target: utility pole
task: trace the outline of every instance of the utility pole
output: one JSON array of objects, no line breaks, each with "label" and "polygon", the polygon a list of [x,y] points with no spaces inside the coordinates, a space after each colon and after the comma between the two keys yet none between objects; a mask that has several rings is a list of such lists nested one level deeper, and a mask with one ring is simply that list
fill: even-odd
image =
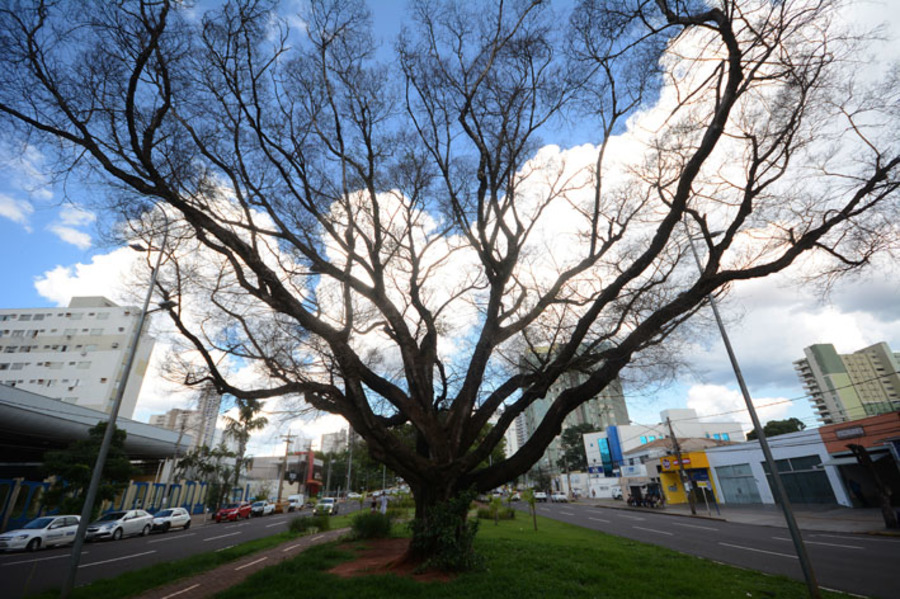
[{"label": "utility pole", "polygon": [[351,488],[352,459],[352,436],[353,432],[352,428],[348,428],[348,433],[347,437],[348,443],[348,454],[347,477],[347,481],[346,486],[345,495],[350,492]]},{"label": "utility pole", "polygon": [[[777,503],[781,506],[807,586],[810,599],[822,599],[816,577],[790,503],[763,427],[760,421],[722,319],[714,295],[709,293],[708,300],[724,345],[748,411],[757,434],[758,440],[771,476],[771,489]],[[684,225],[692,253],[702,277],[704,270],[686,222]]]},{"label": "utility pole", "polygon": [[281,501],[284,479],[287,475],[288,458],[290,443],[294,437],[290,432],[286,435],[282,435],[281,437],[285,442],[286,445],[282,468],[282,475],[279,479],[279,483],[277,497],[277,502]]},{"label": "utility pole", "polygon": [[[680,479],[689,503],[692,515],[696,515],[696,509],[693,496],[693,481],[691,481],[691,492],[688,492],[685,482],[685,474],[686,476],[680,445],[677,438],[674,433],[670,418],[667,416],[667,423],[679,466],[679,473]],[[690,477],[688,474],[688,478],[690,481]]]}]

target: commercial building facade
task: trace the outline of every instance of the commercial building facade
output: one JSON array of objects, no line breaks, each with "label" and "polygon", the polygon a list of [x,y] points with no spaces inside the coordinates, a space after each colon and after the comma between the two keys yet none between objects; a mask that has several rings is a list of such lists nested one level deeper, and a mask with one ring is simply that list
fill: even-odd
[{"label": "commercial building facade", "polygon": [[[0,383],[94,410],[109,413],[119,385],[123,379],[130,341],[140,319],[140,309],[132,307],[121,307],[103,297],[76,297],[64,308],[0,309]],[[153,340],[143,333],[139,340],[135,359],[122,400],[119,415],[124,418],[132,418],[153,346]]]}]

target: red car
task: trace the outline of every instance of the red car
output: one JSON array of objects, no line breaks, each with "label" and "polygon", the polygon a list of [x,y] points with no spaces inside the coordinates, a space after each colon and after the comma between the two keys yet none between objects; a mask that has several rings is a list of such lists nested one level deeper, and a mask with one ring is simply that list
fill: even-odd
[{"label": "red car", "polygon": [[251,510],[252,504],[248,502],[242,502],[229,504],[221,508],[216,512],[215,517],[216,522],[241,520],[243,518],[249,518],[251,514]]}]

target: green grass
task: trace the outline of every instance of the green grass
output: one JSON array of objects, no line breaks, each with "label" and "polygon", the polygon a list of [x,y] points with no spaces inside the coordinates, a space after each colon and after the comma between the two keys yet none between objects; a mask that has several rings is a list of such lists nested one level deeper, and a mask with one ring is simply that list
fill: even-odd
[{"label": "green grass", "polygon": [[[300,536],[290,532],[284,532],[272,536],[246,542],[218,552],[199,554],[180,560],[152,565],[142,569],[128,572],[114,578],[101,580],[74,589],[71,596],[74,599],[120,599],[134,596],[164,584],[168,584],[182,578],[189,577],[239,559],[247,555],[273,547]],[[349,516],[334,517],[331,530],[349,526]],[[33,596],[33,599],[56,599],[59,595],[59,591],[49,591]]]},{"label": "green grass", "polygon": [[[476,539],[476,547],[487,560],[484,571],[464,574],[449,583],[437,582],[422,583],[392,575],[367,576],[345,579],[326,573],[329,568],[353,558],[354,552],[340,549],[334,543],[311,548],[295,558],[255,574],[242,584],[217,596],[222,599],[286,597],[300,589],[306,597],[351,598],[414,597],[443,598],[506,597],[526,598],[597,597],[614,599],[695,598],[801,598],[807,596],[804,583],[721,565],[655,546],[614,537],[541,517],[537,533],[532,529],[530,520],[502,521],[499,526],[483,523]],[[823,592],[823,597],[840,597],[844,595]]]}]

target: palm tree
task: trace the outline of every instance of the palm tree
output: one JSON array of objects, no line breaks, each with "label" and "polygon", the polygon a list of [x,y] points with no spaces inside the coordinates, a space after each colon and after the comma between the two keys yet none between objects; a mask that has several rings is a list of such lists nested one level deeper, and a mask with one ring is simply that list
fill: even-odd
[{"label": "palm tree", "polygon": [[234,471],[234,487],[238,486],[241,471],[248,461],[245,457],[246,448],[250,438],[252,431],[264,428],[268,423],[267,417],[257,416],[262,406],[258,400],[238,400],[238,418],[225,416],[226,424],[225,435],[237,442],[238,446]]}]

